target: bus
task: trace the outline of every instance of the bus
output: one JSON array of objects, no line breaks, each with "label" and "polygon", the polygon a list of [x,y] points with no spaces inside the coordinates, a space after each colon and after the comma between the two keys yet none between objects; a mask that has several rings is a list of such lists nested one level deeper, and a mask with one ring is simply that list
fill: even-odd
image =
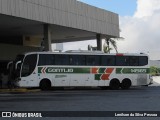
[{"label": "bus", "polygon": [[150,73],[148,56],[145,54],[107,54],[102,52],[90,51],[73,51],[71,50],[66,52],[30,52],[20,56],[21,60],[20,61],[16,61],[15,65],[16,73],[17,73],[16,78],[20,87],[39,87],[43,90],[47,90],[53,87],[99,87],[105,89],[109,87],[112,89],[128,89],[132,86],[137,86],[148,85],[152,83],[152,79],[149,73]]}]

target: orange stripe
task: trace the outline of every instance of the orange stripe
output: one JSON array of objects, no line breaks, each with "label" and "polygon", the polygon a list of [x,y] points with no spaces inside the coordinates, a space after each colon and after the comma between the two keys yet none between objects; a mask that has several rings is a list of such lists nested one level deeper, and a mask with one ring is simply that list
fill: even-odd
[{"label": "orange stripe", "polygon": [[98,72],[98,68],[92,68],[92,72],[91,70],[92,74],[97,74]]},{"label": "orange stripe", "polygon": [[114,68],[107,68],[105,72],[106,73],[110,73],[111,74],[113,72]]},{"label": "orange stripe", "polygon": [[110,74],[104,74],[101,76],[101,80],[109,80],[109,78]]}]

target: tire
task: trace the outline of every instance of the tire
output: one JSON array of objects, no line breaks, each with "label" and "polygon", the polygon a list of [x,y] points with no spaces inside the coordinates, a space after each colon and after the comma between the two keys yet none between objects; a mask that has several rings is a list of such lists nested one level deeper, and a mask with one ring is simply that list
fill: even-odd
[{"label": "tire", "polygon": [[124,79],[123,81],[122,79],[121,88],[124,89],[129,89],[131,87],[131,83],[132,84],[130,79]]},{"label": "tire", "polygon": [[50,80],[46,79],[43,79],[40,83],[40,89],[44,91],[52,89],[51,88],[51,84]]},{"label": "tire", "polygon": [[118,90],[120,86],[120,83],[118,79],[114,79],[112,80],[111,80],[109,85],[110,89],[114,90]]}]

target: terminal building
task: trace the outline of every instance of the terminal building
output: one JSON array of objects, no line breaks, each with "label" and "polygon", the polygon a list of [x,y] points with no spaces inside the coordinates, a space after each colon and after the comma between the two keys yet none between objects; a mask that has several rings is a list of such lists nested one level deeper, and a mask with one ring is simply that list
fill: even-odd
[{"label": "terminal building", "polygon": [[98,8],[89,5],[76,0],[0,0],[0,56],[1,66],[4,66],[3,62],[13,60],[17,54],[32,51],[40,51],[44,50],[47,51],[51,51],[51,43],[60,43],[78,41],[88,40],[93,39],[97,39],[97,50],[101,50],[102,43],[102,39],[107,37],[108,38],[119,37],[119,18],[118,14]]},{"label": "terminal building", "polygon": [[91,6],[76,0],[0,0],[0,60],[10,60],[14,59],[15,55],[24,52],[31,51],[40,50],[42,42],[46,51],[51,50],[51,43],[59,43],[77,41],[88,40],[93,39],[97,39],[98,46],[100,50],[101,39],[105,37],[119,37],[119,19],[117,14],[101,9]]}]

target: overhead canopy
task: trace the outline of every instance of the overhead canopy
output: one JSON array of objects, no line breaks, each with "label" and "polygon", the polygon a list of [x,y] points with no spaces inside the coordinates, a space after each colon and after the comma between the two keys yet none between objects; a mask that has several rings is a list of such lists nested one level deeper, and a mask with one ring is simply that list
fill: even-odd
[{"label": "overhead canopy", "polygon": [[[75,0],[0,0],[0,55],[1,54],[0,59],[8,59],[8,56],[14,56],[20,52],[29,51],[35,50],[35,48],[25,48],[23,43],[32,44],[32,47],[37,45],[33,45],[37,43],[37,37],[40,45],[41,40],[48,37],[44,35],[44,25],[49,26],[50,40],[48,45],[51,43],[57,43],[77,41],[87,40],[101,38],[96,36],[107,37],[119,37],[119,19],[118,14],[113,13],[102,9],[97,8]],[[27,41],[30,36],[32,41]],[[6,51],[2,54],[1,51]],[[13,44],[20,46],[13,46]],[[24,42],[24,38],[27,40]],[[21,49],[19,49],[21,44]],[[99,40],[101,39],[97,39],[97,41]]]},{"label": "overhead canopy", "polygon": [[0,36],[13,36],[30,35],[43,36],[43,24],[49,24],[51,25],[52,37],[52,42],[63,42],[83,40],[96,38],[97,33],[110,36],[117,37],[119,36],[119,22],[118,15],[114,13],[90,6],[81,2],[74,0],[18,0],[14,1],[10,0],[0,0],[0,5],[2,5],[0,8]]},{"label": "overhead canopy", "polygon": [[[35,35],[40,37],[43,38],[43,25],[44,23],[31,20],[24,19],[20,18],[3,15],[0,15],[0,38],[7,36],[7,38],[10,37],[8,38],[15,36],[35,36]],[[51,25],[52,35],[52,42],[55,43],[69,42],[74,41],[79,41],[92,39],[96,39],[96,33],[83,30],[79,29],[72,28],[56,25]]]}]

